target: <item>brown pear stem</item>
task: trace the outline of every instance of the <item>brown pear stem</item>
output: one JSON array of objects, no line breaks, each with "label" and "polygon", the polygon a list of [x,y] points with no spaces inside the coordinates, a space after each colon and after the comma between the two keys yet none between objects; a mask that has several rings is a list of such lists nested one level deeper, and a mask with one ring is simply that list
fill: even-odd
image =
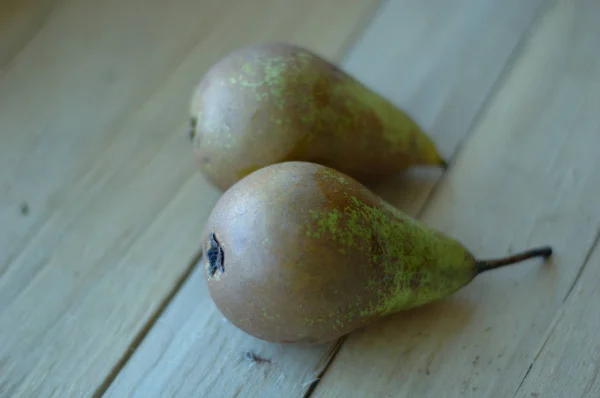
[{"label": "brown pear stem", "polygon": [[480,273],[501,267],[510,265],[527,260],[537,257],[547,258],[551,256],[553,251],[550,246],[541,247],[532,249],[499,259],[479,260],[475,263],[476,274],[480,274]]}]

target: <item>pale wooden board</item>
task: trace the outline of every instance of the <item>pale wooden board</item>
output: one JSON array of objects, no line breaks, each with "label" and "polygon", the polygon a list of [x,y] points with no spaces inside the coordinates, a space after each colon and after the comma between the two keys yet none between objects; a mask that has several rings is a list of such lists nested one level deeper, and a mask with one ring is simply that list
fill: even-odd
[{"label": "pale wooden board", "polygon": [[[205,281],[200,270],[194,273],[179,292],[172,304],[158,321],[107,392],[106,397],[179,397],[200,396],[205,397],[262,396],[281,396],[283,390],[288,396],[299,397],[311,381],[310,370],[323,354],[324,346],[303,346],[272,344],[248,336],[233,326],[215,310],[212,302],[204,287]],[[243,357],[245,352],[251,352],[271,361],[270,363],[254,363]]]},{"label": "pale wooden board", "polygon": [[[440,0],[424,2],[419,0],[390,0],[380,10],[373,23],[348,54],[344,64],[347,69],[412,115],[433,137],[445,156],[451,158],[468,133],[477,114],[505,67],[509,63],[520,39],[545,0],[522,1],[512,0],[500,2],[491,0]],[[436,170],[417,169],[373,186],[380,195],[408,213],[415,214],[419,211],[440,173]]]},{"label": "pale wooden board", "polygon": [[[75,199],[98,183],[97,179],[85,177],[93,166],[102,170],[98,160],[112,144],[105,158],[113,157],[108,163],[118,167],[129,155],[119,159],[114,152],[118,147],[113,140],[133,113],[139,110],[150,95],[155,92],[198,41],[218,27],[220,22],[197,23],[203,9],[201,3],[188,0],[179,0],[170,5],[162,0],[129,0],[108,5],[86,0],[75,0],[60,3],[39,33],[11,64],[0,80],[0,203],[0,231],[0,274],[42,229],[56,210],[62,208],[75,215],[75,207],[85,202]],[[142,163],[156,152],[157,139],[164,141],[170,133],[160,127],[137,147]],[[22,217],[18,208],[22,202],[27,203],[30,211],[27,217]],[[54,233],[53,239],[44,250],[51,251],[62,235]],[[141,137],[124,133],[133,143]],[[224,6],[214,11],[227,15]]]},{"label": "pale wooden board", "polygon": [[[286,40],[308,46],[329,57],[339,57],[377,1],[349,4],[339,0],[298,2],[259,0],[246,1],[128,0],[105,2],[73,0],[60,2],[36,37],[12,60],[5,74],[0,77],[0,292],[0,396],[90,396],[129,352],[129,347],[178,282],[198,248],[198,237],[206,216],[220,194],[201,178],[195,167],[187,135],[188,103],[194,85],[215,60],[234,48],[260,40]],[[30,205],[26,215],[19,210],[22,200]]]},{"label": "pale wooden board", "polygon": [[560,398],[565,397],[594,398],[600,396],[600,381],[598,377],[600,366],[600,315],[600,287],[598,283],[600,279],[600,247],[597,246],[563,308],[557,314],[528,375],[515,396],[521,398]]},{"label": "pale wooden board", "polygon": [[[445,177],[423,214],[423,221],[459,239],[481,257],[496,257],[532,246],[551,244],[555,250],[554,260],[545,265],[539,260],[480,275],[474,282],[446,300],[386,319],[349,337],[314,393],[317,397],[402,396],[437,397],[513,397],[538,351],[557,311],[576,280],[587,255],[596,241],[600,226],[599,186],[598,182],[600,135],[600,24],[600,4],[592,0],[551,2],[511,69],[476,126],[472,137],[462,149],[453,167]],[[592,325],[589,333],[579,344],[593,346]],[[554,377],[550,367],[543,375]]]},{"label": "pale wooden board", "polygon": [[[485,7],[479,7],[472,1],[436,1],[435,5],[404,1],[388,1],[379,11],[375,19],[342,63],[344,68],[413,113],[441,141],[445,151],[450,154],[465,135],[478,110],[542,2],[533,2],[526,8],[517,0],[501,3],[486,0]],[[280,396],[285,387],[289,396],[300,396],[309,389],[316,376],[329,360],[328,355],[335,351],[336,345],[306,346],[272,344],[252,338],[227,323],[215,308],[206,290],[201,270],[197,270],[169,306],[109,389],[107,396],[121,397],[188,396],[194,392],[205,397],[236,396]],[[432,178],[402,178],[377,187],[388,196],[398,190],[417,198],[426,196],[436,180]],[[244,351],[251,351],[270,359],[272,363],[252,364],[240,357]],[[408,34],[412,29],[416,32],[424,26],[439,26],[444,28],[431,31],[429,36]],[[458,118],[454,113],[455,101],[463,105]],[[482,30],[478,40],[472,40],[470,32]],[[406,207],[416,209],[419,203],[405,203]],[[473,10],[477,10],[469,19],[463,15]],[[428,44],[436,42],[436,51],[432,51]],[[429,85],[430,80],[440,81],[440,85]],[[390,37],[404,37],[405,40],[390,40]],[[424,64],[429,66],[428,73],[422,70]],[[424,94],[436,100],[425,101]],[[444,62],[453,68],[443,67]],[[426,92],[414,90],[419,87]]]}]

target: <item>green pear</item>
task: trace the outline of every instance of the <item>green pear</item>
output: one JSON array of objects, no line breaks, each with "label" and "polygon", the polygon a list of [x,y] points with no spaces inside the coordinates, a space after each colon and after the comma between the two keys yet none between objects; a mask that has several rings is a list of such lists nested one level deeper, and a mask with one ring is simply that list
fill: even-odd
[{"label": "green pear", "polygon": [[397,210],[352,177],[325,166],[307,162],[285,162],[260,169],[243,178],[223,194],[210,215],[201,237],[204,253],[202,261],[210,294],[217,307],[228,320],[242,330],[261,339],[277,342],[303,342],[322,343],[338,338],[382,317],[444,298],[467,284],[482,272],[538,256],[547,257],[553,253],[551,247],[541,247],[499,260],[478,260],[458,241]]},{"label": "green pear", "polygon": [[190,127],[196,161],[200,169],[213,184],[224,190],[249,173],[265,166],[286,161],[309,161],[337,169],[364,183],[396,173],[416,165],[430,165],[446,167],[446,163],[430,138],[409,115],[347,73],[323,58],[308,50],[295,45],[280,43],[260,43],[237,49],[225,55],[206,72],[194,91],[190,106]]}]

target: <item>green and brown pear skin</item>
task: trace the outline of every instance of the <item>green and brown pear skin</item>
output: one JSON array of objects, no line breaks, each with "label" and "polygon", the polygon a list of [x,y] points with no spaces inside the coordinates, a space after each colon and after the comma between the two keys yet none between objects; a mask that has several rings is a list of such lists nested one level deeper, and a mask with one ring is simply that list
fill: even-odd
[{"label": "green and brown pear skin", "polygon": [[402,171],[414,165],[446,166],[433,141],[408,114],[337,66],[313,52],[292,44],[268,42],[250,45],[228,53],[213,65],[203,76],[199,84],[195,87],[190,106],[191,133],[196,162],[209,181],[223,190],[251,172],[268,165],[293,160],[314,162],[337,169],[364,183]]},{"label": "green and brown pear skin", "polygon": [[202,237],[204,270],[210,294],[218,309],[233,325],[258,338],[275,342],[298,342],[321,343],[333,340],[362,327],[379,318],[444,298],[467,284],[480,272],[536,256],[549,256],[552,250],[548,247],[533,250],[505,259],[494,261],[479,261],[458,241],[397,210],[356,180],[334,169],[313,163],[294,161],[268,166],[252,173],[235,184],[220,198],[208,219]]}]

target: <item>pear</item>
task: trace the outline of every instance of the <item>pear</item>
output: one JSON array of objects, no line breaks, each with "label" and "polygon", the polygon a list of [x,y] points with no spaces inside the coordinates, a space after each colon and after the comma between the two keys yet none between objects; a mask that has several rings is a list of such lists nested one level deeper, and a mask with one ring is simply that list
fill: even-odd
[{"label": "pear", "polygon": [[547,257],[553,253],[551,247],[541,247],[499,260],[478,260],[458,241],[403,213],[386,202],[352,177],[325,166],[308,162],[294,161],[268,166],[252,173],[239,181],[223,194],[213,209],[202,233],[203,256],[202,261],[209,292],[217,308],[233,324],[247,333],[261,339],[276,342],[298,342],[321,343],[338,338],[385,316],[444,298],[467,284],[482,272],[538,256]]},{"label": "pear", "polygon": [[389,101],[325,59],[308,50],[295,45],[269,42],[250,45],[230,52],[213,65],[203,76],[193,92],[190,107],[190,133],[197,165],[210,182],[224,190],[251,172],[268,165],[292,160],[313,162],[337,169],[364,183],[396,173],[416,165],[447,166],[432,140],[410,116]]}]

